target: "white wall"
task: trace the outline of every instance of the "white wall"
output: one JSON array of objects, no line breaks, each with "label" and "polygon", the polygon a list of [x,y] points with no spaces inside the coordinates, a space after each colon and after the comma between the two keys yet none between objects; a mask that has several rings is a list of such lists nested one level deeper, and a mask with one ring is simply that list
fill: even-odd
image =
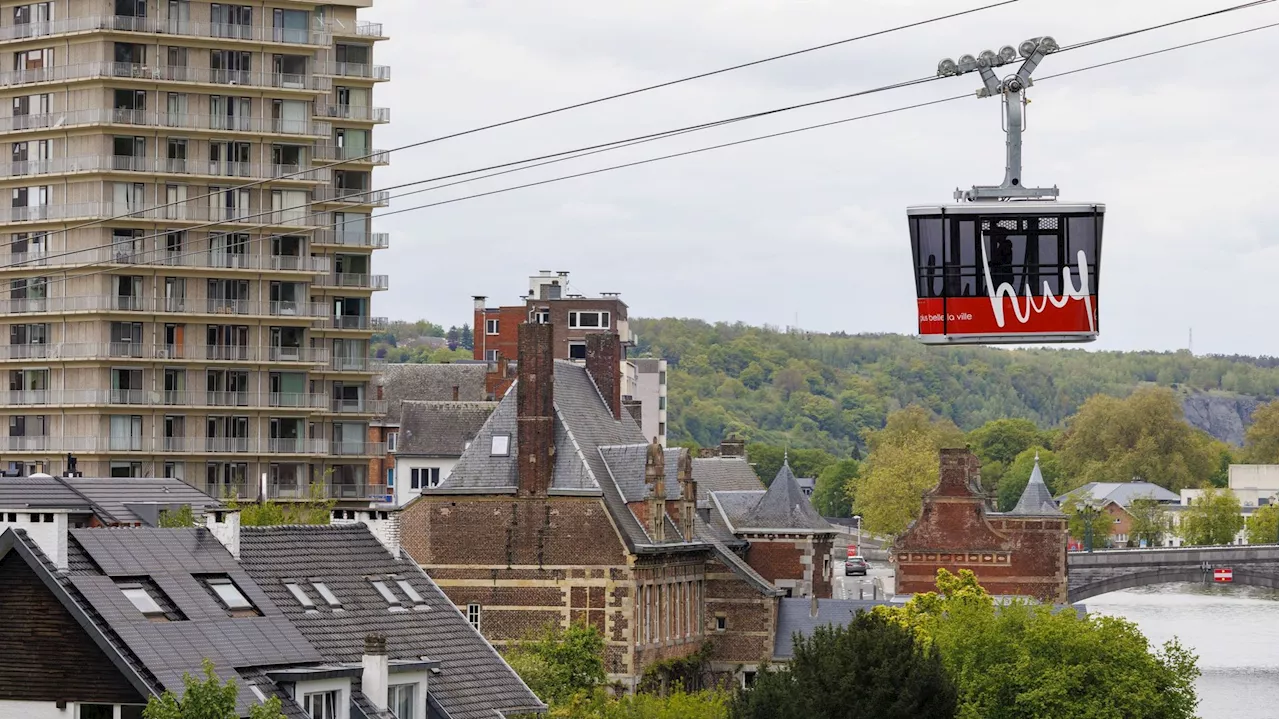
[{"label": "white wall", "polygon": [[458,461],[459,457],[442,457],[430,458],[397,456],[395,472],[395,500],[397,505],[403,505],[418,496],[419,492],[412,488],[412,469],[439,468],[441,483],[447,478]]},{"label": "white wall", "polygon": [[[0,700],[0,719],[79,719],[78,704],[69,701],[64,709],[58,709],[54,702]],[[119,719],[121,709],[120,705],[114,705],[113,716]]]},{"label": "white wall", "polygon": [[667,369],[665,360],[659,360],[659,372],[637,372],[636,391],[633,395],[634,399],[641,401],[641,428],[645,438],[651,441],[655,436],[664,448],[667,443],[666,427],[667,412],[665,407],[661,408],[659,398],[667,397],[667,385],[660,382]]},{"label": "white wall", "polygon": [[349,711],[351,696],[351,681],[347,678],[338,678],[313,681],[298,681],[294,687],[294,698],[297,703],[305,708],[304,695],[339,690],[340,694],[337,707],[338,719],[348,719],[350,715]]},{"label": "white wall", "polygon": [[[29,536],[45,554],[51,558],[59,568],[67,569],[67,540],[68,516],[65,510],[42,510],[37,513],[42,516],[52,514],[54,519],[53,523],[43,522],[34,523],[30,521],[31,509],[10,509],[0,508],[0,534],[8,527],[25,530]],[[9,523],[8,516],[16,512],[18,521]]]}]

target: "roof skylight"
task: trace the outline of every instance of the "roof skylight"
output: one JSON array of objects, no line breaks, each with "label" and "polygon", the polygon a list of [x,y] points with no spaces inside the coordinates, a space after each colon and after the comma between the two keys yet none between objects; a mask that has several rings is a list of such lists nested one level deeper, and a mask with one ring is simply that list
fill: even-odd
[{"label": "roof skylight", "polygon": [[301,606],[309,610],[315,609],[315,604],[305,592],[297,583],[291,582],[285,582],[284,585]]},{"label": "roof skylight", "polygon": [[141,585],[123,585],[121,590],[125,597],[129,599],[134,606],[145,616],[164,616],[164,610],[148,592]]},{"label": "roof skylight", "polygon": [[324,583],[318,582],[313,582],[312,586],[329,606],[336,608],[341,608],[341,603],[333,593]]},{"label": "roof skylight", "polygon": [[243,594],[230,579],[223,577],[213,577],[205,579],[206,583],[228,609],[233,611],[244,610],[255,610],[254,606]]}]

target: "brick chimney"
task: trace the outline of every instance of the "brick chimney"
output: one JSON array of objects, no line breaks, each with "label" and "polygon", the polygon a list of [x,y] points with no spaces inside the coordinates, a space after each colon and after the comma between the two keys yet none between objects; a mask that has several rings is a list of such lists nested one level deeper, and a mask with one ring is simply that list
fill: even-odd
[{"label": "brick chimney", "polygon": [[720,447],[720,457],[746,457],[745,446],[745,440],[731,436],[722,441]]},{"label": "brick chimney", "polygon": [[940,475],[939,482],[933,493],[938,496],[967,497],[981,497],[980,463],[977,457],[967,449],[941,449],[940,454]]},{"label": "brick chimney", "polygon": [[681,489],[680,515],[681,519],[681,529],[685,541],[690,542],[694,540],[695,528],[697,484],[692,475],[692,456],[688,449],[679,449],[677,476]]},{"label": "brick chimney", "polygon": [[555,448],[553,326],[549,324],[525,324],[518,327],[517,439],[517,460],[518,492],[520,496],[545,496],[551,484]]},{"label": "brick chimney", "polygon": [[647,451],[645,466],[645,480],[649,491],[647,513],[647,531],[653,541],[659,543],[665,541],[666,492],[665,483],[665,457],[663,449],[654,438]]},{"label": "brick chimney", "polygon": [[609,407],[615,419],[621,419],[622,414],[621,385],[621,345],[619,337],[616,333],[591,333],[586,336],[586,369]]},{"label": "brick chimney", "polygon": [[388,710],[389,688],[389,666],[386,635],[373,633],[366,635],[364,652],[362,656],[362,693],[380,710]]}]

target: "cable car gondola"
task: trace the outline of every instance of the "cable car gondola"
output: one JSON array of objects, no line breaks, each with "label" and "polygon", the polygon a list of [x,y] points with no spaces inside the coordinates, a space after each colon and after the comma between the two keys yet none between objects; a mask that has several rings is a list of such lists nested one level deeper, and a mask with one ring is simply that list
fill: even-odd
[{"label": "cable car gondola", "polygon": [[[1031,85],[1031,73],[1044,56],[1058,48],[1051,37],[1028,40],[1016,50],[1008,45],[999,52],[985,51],[977,58],[967,54],[957,61],[942,60],[939,75],[958,75],[977,69],[985,83],[978,97],[1001,96],[1005,109],[1007,144],[1006,177],[1000,186],[978,186],[955,193],[956,204],[907,207],[916,284],[919,334],[922,343],[937,344],[1060,343],[1094,341],[1098,335],[1099,266],[1105,206],[1099,203],[1058,202],[1058,188],[1026,188],[1021,183],[1021,136],[1024,126],[1025,89]],[[1014,61],[1020,54],[1025,59],[1018,73],[1000,81],[992,68]]]}]

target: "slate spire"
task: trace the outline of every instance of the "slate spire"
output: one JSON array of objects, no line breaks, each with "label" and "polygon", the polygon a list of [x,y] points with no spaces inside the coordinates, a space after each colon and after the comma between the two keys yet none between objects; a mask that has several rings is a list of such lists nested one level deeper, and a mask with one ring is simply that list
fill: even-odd
[{"label": "slate spire", "polygon": [[1039,463],[1039,457],[1037,452],[1034,466],[1027,485],[1013,510],[1008,514],[1021,515],[1062,515],[1061,511],[1057,506],[1043,479]]}]

